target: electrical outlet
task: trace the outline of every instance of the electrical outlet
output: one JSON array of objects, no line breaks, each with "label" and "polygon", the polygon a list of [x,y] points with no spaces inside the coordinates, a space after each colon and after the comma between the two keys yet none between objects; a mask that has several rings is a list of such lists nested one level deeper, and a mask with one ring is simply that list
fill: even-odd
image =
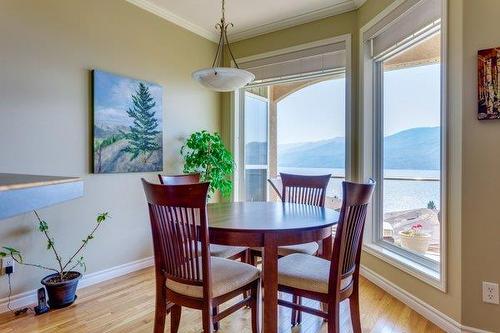
[{"label": "electrical outlet", "polygon": [[6,267],[12,267],[12,274],[14,271],[14,265],[15,263],[13,259],[9,257],[8,257],[1,259],[1,268],[0,275],[2,275],[6,274]]},{"label": "electrical outlet", "polygon": [[488,303],[495,304],[499,304],[499,286],[497,283],[485,282],[483,281],[482,285],[483,289],[483,302]]}]

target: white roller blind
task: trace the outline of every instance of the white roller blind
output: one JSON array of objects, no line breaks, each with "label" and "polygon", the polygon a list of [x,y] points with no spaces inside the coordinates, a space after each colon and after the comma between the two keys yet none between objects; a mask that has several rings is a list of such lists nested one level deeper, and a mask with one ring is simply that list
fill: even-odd
[{"label": "white roller blind", "polygon": [[439,26],[442,13],[442,4],[441,0],[409,0],[405,1],[375,25],[363,33],[363,40],[371,42],[373,57],[378,57],[390,50],[396,47],[410,37],[416,34],[422,34]]},{"label": "white roller blind", "polygon": [[346,64],[345,42],[341,42],[331,44],[313,47],[296,51],[239,63],[239,67],[247,70],[253,73],[256,77],[254,82],[259,84],[259,82],[276,80],[304,75],[304,76],[312,74],[331,73],[337,70],[345,68]]}]

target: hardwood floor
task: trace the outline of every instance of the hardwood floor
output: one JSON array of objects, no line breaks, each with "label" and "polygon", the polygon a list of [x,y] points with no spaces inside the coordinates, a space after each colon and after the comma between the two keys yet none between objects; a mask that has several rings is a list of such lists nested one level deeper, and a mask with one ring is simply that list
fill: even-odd
[{"label": "hardwood floor", "polygon": [[[10,313],[0,314],[0,333],[48,332],[53,333],[72,332],[84,333],[124,332],[128,333],[145,332],[152,332],[154,308],[154,272],[151,267],[137,272],[77,291],[79,298],[75,304],[65,309],[57,310],[35,317],[31,312],[17,317]],[[442,332],[439,328],[362,277],[360,293],[363,332],[379,332],[383,333],[410,332],[421,333]],[[280,321],[279,332],[307,333],[326,332],[326,325],[319,318],[305,314],[302,324],[292,329],[290,327],[290,310],[280,306]],[[244,309],[221,321],[220,333],[243,333],[250,332],[250,309]],[[201,332],[200,312],[183,308],[180,333]],[[345,301],[342,306],[341,332],[351,333],[348,305]],[[170,315],[167,319],[167,332],[169,332]]]}]

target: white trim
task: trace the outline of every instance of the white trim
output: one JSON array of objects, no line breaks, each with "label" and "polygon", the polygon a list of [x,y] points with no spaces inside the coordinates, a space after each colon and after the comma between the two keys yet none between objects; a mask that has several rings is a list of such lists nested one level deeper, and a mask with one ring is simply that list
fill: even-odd
[{"label": "white trim", "polygon": [[209,40],[214,42],[218,42],[220,36],[215,31],[211,31],[201,27],[175,14],[174,13],[147,0],[125,0],[128,2],[139,7],[164,19],[196,34]]},{"label": "white trim", "polygon": [[[80,281],[78,287],[80,289],[105,281],[131,273],[154,265],[154,261],[153,257],[149,257],[142,259],[96,272],[84,275]],[[37,303],[37,290],[32,290],[11,296],[11,308],[17,309],[32,305]],[[8,302],[8,298],[6,297],[0,300],[0,314],[9,311],[7,307]],[[13,282],[15,282],[15,278],[14,276]]]},{"label": "white trim", "polygon": [[363,251],[364,251],[410,275],[417,278],[438,289],[443,291],[443,285],[438,273],[425,266],[422,265],[417,262],[410,259],[395,252],[385,248],[375,243],[367,243],[363,245]]},{"label": "white trim", "polygon": [[367,0],[347,0],[347,1],[303,14],[297,16],[251,28],[238,32],[230,33],[229,36],[230,40],[235,42],[238,41],[251,38],[256,36],[284,29],[311,22],[333,16],[338,15],[358,9]]},{"label": "white trim", "polygon": [[[355,10],[362,6],[367,0],[345,0],[344,2],[282,20],[261,25],[241,31],[227,34],[232,43],[233,42],[284,29],[302,24],[311,22]],[[171,11],[157,5],[149,0],[125,0],[168,21],[188,30],[209,40],[214,42],[218,42],[219,35],[214,31],[206,29],[176,14]]]},{"label": "white trim", "polygon": [[396,285],[368,268],[361,265],[360,274],[367,279],[421,315],[435,324],[446,332],[451,333],[493,333],[487,331],[462,325],[458,321],[439,311],[430,305],[426,303],[412,294]]}]

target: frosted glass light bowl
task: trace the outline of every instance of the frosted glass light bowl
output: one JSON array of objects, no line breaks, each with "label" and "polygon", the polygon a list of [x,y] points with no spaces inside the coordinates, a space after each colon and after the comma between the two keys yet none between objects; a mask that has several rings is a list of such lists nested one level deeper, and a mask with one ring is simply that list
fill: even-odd
[{"label": "frosted glass light bowl", "polygon": [[220,92],[228,92],[236,90],[243,87],[255,79],[255,75],[245,70],[235,68],[223,67],[216,67],[212,68],[207,68],[198,70],[192,73],[192,78],[204,86],[212,90]]}]

